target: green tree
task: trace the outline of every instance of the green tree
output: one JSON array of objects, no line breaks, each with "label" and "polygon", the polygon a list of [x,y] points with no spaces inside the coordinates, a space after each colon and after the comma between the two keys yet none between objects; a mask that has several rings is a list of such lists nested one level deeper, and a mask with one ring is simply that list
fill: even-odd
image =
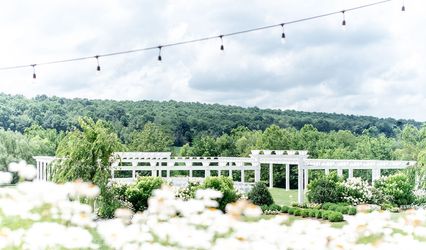
[{"label": "green tree", "polygon": [[110,173],[110,158],[113,152],[120,151],[122,146],[116,134],[109,125],[105,121],[99,120],[95,123],[91,118],[83,117],[78,119],[81,130],[76,130],[69,132],[59,144],[56,155],[63,159],[54,166],[52,176],[54,181],[61,183],[78,179],[82,179],[83,181],[92,182],[100,187],[102,194],[102,189],[106,186]]},{"label": "green tree", "polygon": [[128,148],[133,151],[154,152],[159,152],[168,151],[173,143],[171,135],[167,133],[162,129],[154,123],[149,122],[144,125],[144,129],[140,132],[134,132],[132,135],[132,140]]}]

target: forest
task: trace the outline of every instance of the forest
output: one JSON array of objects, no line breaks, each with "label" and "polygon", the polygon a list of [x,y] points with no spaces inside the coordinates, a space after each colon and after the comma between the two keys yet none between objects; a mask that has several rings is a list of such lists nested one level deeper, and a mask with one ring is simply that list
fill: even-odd
[{"label": "forest", "polygon": [[[114,138],[114,151],[172,151],[174,155],[187,156],[248,156],[251,149],[308,149],[310,158],[405,160],[417,160],[422,165],[426,160],[426,127],[419,122],[408,120],[383,119],[370,117],[274,110],[194,103],[143,101],[142,102],[74,99],[40,96],[33,99],[1,94],[0,101],[0,169],[5,168],[10,162],[22,159],[34,164],[33,155],[59,155],[73,142],[77,143],[83,127],[89,127],[96,138],[96,131],[105,131],[106,138]],[[277,186],[281,185],[282,178],[277,174]]]},{"label": "forest", "polygon": [[29,99],[22,96],[0,94],[0,128],[7,130],[23,133],[34,124],[38,125],[45,129],[53,129],[59,132],[65,132],[78,127],[78,118],[84,116],[90,117],[95,120],[103,120],[108,121],[125,144],[130,143],[132,132],[142,130],[145,124],[149,122],[155,123],[172,135],[173,145],[179,147],[192,142],[197,137],[204,135],[220,136],[225,133],[230,134],[232,130],[238,127],[245,127],[251,130],[264,130],[273,124],[283,128],[293,128],[300,130],[305,124],[310,124],[320,132],[326,132],[344,130],[350,131],[359,136],[367,129],[374,128],[376,135],[383,134],[389,137],[397,137],[398,131],[408,124],[420,129],[421,123],[413,120],[399,120],[391,118],[379,118],[368,116],[361,116],[326,113],[305,112],[290,110],[284,110],[260,109],[256,107],[247,108],[214,104],[207,104],[171,101],[128,101],[69,99],[57,97],[48,97],[44,95]]}]

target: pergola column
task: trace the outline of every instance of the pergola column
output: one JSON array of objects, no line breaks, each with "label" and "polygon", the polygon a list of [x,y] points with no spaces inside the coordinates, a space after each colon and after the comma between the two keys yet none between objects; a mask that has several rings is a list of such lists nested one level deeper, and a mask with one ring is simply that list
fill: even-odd
[{"label": "pergola column", "polygon": [[351,168],[349,169],[348,170],[348,178],[353,178],[353,169]]},{"label": "pergola column", "polygon": [[269,163],[269,188],[273,188],[273,164],[271,163]]},{"label": "pergola column", "polygon": [[325,174],[328,175],[330,171],[330,169],[328,168],[325,169]]},{"label": "pergola column", "polygon": [[285,176],[286,180],[286,184],[285,186],[287,191],[290,190],[290,165],[288,164],[285,165],[286,177]]},{"label": "pergola column", "polygon": [[137,162],[132,162],[132,179],[134,179],[135,181],[136,177],[136,170]]},{"label": "pergola column", "polygon": [[303,172],[304,168],[303,163],[300,159],[298,165],[298,202],[299,204],[303,204],[304,200],[304,187],[303,182],[304,176]]},{"label": "pergola column", "polygon": [[376,180],[380,178],[381,174],[381,169],[372,169],[372,181],[374,182]]},{"label": "pergola column", "polygon": [[153,177],[157,176],[156,163],[157,162],[151,161],[150,164],[152,170],[151,171],[152,176],[155,176]]},{"label": "pergola column", "polygon": [[306,190],[308,186],[309,174],[308,169],[304,169],[304,187]]},{"label": "pergola column", "polygon": [[254,163],[256,164],[255,175],[255,183],[260,181],[260,176],[261,176],[260,172],[261,166],[260,168],[260,163],[258,162]]},{"label": "pergola column", "polygon": [[342,168],[338,168],[337,171],[338,176],[343,176],[343,172]]}]

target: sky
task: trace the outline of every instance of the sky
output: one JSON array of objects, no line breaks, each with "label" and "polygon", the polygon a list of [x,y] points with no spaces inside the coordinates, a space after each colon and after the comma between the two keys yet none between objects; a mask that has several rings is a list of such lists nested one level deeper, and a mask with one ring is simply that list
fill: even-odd
[{"label": "sky", "polygon": [[[162,49],[162,62],[157,61],[158,51],[154,51],[100,58],[101,72],[96,72],[96,59],[91,60],[36,67],[37,80],[32,80],[32,68],[0,71],[0,92],[31,97],[38,95],[123,100],[173,100],[266,108],[365,115],[411,119],[426,121],[426,45],[426,14],[426,0],[405,0],[406,12],[401,12],[402,0],[394,0],[389,3],[346,13],[346,29],[342,29],[342,14],[285,26],[286,42],[281,44],[281,27],[224,38],[225,51],[220,51],[220,39]],[[148,47],[190,39],[217,35],[267,25],[275,24],[370,3],[376,0],[282,0],[202,0],[158,0],[154,1],[134,0],[109,1],[105,0],[78,0],[68,1],[42,0],[24,1],[1,1],[0,6],[0,67],[28,64]]]}]

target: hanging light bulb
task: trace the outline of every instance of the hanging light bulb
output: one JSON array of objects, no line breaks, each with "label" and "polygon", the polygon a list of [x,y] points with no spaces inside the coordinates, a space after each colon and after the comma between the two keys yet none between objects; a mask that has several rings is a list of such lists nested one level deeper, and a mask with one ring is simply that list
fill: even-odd
[{"label": "hanging light bulb", "polygon": [[219,38],[221,39],[221,43],[220,50],[223,51],[224,51],[223,37],[223,35],[220,35]]},{"label": "hanging light bulb", "polygon": [[344,9],[342,12],[343,17],[342,24],[343,28],[344,27],[346,26],[345,13]]},{"label": "hanging light bulb", "polygon": [[158,60],[158,61],[162,61],[161,51],[162,47],[163,46],[159,46],[158,49],[159,49]]},{"label": "hanging light bulb", "polygon": [[284,44],[286,43],[286,37],[284,27],[285,24],[283,23],[281,24],[282,30],[281,39],[281,43]]},{"label": "hanging light bulb", "polygon": [[102,70],[101,69],[99,62],[99,57],[97,54],[95,57],[97,61],[97,70],[98,72]]},{"label": "hanging light bulb", "polygon": [[402,6],[401,11],[405,11],[405,1],[404,0],[401,2],[403,2]]},{"label": "hanging light bulb", "polygon": [[33,67],[33,78],[34,80],[38,77],[36,75],[35,68],[36,64],[32,64],[31,66]]}]

